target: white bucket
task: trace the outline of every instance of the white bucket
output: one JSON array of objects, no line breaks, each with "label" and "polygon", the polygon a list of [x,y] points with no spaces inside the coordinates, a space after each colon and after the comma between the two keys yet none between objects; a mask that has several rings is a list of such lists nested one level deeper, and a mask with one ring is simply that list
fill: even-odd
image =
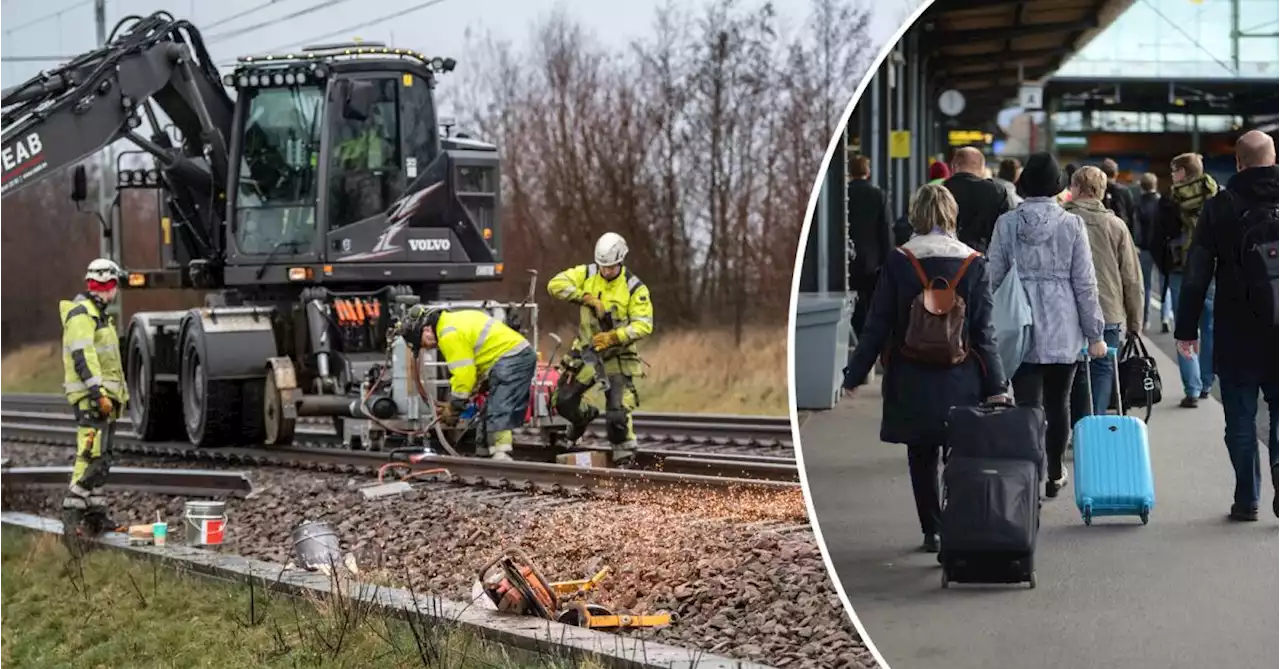
[{"label": "white bucket", "polygon": [[196,546],[217,546],[223,543],[227,517],[225,511],[226,503],[222,501],[206,500],[199,501],[188,501],[185,505],[183,516],[183,522],[185,530],[186,544]]}]

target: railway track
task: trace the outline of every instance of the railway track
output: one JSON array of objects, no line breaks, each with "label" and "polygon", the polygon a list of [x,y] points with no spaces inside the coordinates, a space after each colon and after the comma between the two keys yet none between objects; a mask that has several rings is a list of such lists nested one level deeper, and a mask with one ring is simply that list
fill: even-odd
[{"label": "railway track", "polygon": [[[739,489],[785,491],[800,490],[794,460],[764,456],[694,455],[645,449],[637,457],[642,468],[629,470],[579,467],[533,460],[495,461],[485,458],[427,456],[417,466],[423,468],[440,468],[447,471],[427,478],[453,483],[532,492],[597,495],[618,492],[682,489],[725,490]],[[118,427],[113,448],[117,454],[244,466],[274,466],[372,476],[391,460],[390,454],[350,450],[306,442],[286,447],[238,446],[203,450],[185,442],[142,442],[126,423]],[[71,414],[5,411],[0,411],[0,439],[6,442],[22,442],[74,447],[75,425]],[[518,444],[517,457],[540,453],[545,458],[551,456],[551,450],[527,444]],[[324,437],[336,443],[336,437],[327,432]]]},{"label": "railway track", "polygon": [[[650,449],[702,453],[732,456],[766,455],[794,460],[790,420],[785,417],[720,414],[686,414],[651,412],[636,412],[632,419],[639,438]],[[70,410],[62,396],[50,394],[6,394],[0,397],[0,410],[46,413],[69,413]],[[322,417],[302,417],[298,419],[298,437],[306,441],[333,442],[336,438],[329,439],[324,435],[334,435],[331,419]],[[604,431],[593,427],[585,436],[595,439],[604,439]],[[526,429],[520,433],[529,438],[534,438],[536,430]],[[126,418],[120,427],[129,424]]]}]

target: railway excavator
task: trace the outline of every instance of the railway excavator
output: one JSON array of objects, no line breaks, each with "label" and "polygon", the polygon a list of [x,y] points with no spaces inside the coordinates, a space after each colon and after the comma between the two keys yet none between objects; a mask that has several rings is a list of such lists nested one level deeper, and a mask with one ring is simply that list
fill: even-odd
[{"label": "railway excavator", "polygon": [[[130,392],[129,413],[135,435],[146,441],[187,441],[201,447],[241,444],[289,445],[300,416],[330,417],[346,446],[365,448],[395,447],[427,433],[429,399],[447,388],[445,365],[411,357],[395,334],[396,319],[416,302],[485,309],[537,341],[537,306],[531,298],[503,303],[460,299],[457,288],[503,278],[499,156],[495,145],[440,131],[433,91],[438,78],[454,69],[456,61],[374,43],[319,45],[289,53],[239,57],[229,73],[219,73],[195,25],[164,12],[121,20],[104,46],[3,92],[3,197],[9,197],[70,166],[72,200],[85,201],[88,181],[82,161],[119,140],[128,140],[153,161],[153,169],[118,169],[115,203],[100,221],[119,255],[120,189],[142,187],[158,191],[160,255],[155,269],[128,268],[128,289],[196,289],[207,294],[204,306],[185,310],[135,313],[121,337]],[[530,412],[552,439],[561,427],[550,408],[548,369],[543,365],[534,383],[541,410]]]}]

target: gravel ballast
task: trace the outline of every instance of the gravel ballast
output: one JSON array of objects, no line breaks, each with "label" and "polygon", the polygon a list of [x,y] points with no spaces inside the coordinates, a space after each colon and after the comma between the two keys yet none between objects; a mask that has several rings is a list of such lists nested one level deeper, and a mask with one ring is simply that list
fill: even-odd
[{"label": "gravel ballast", "polygon": [[[585,578],[606,565],[612,572],[591,600],[619,611],[678,613],[680,620],[666,628],[625,633],[782,667],[876,667],[875,661],[848,620],[826,573],[799,495],[656,496],[646,501],[619,502],[532,495],[427,483],[401,496],[365,500],[357,489],[373,482],[367,478],[275,468],[224,467],[247,472],[259,491],[252,499],[229,499],[225,551],[281,563],[291,560],[290,531],[303,520],[324,520],[336,530],[344,550],[355,553],[365,578],[459,600],[468,600],[477,569],[508,547],[523,548],[547,577],[554,580]],[[173,527],[180,523],[184,499],[124,492],[108,494],[116,521],[147,522],[159,509]],[[3,508],[57,518],[63,493],[55,490],[20,490],[4,487]],[[9,443],[3,448],[12,466],[67,465],[71,452],[69,448]],[[160,463],[154,459],[120,458],[118,465],[192,467],[190,463]]]}]

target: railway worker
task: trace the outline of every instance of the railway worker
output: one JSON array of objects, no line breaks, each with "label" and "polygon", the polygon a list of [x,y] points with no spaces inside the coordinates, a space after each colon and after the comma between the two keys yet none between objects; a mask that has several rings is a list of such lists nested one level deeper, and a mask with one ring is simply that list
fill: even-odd
[{"label": "railway worker", "polygon": [[[625,240],[617,233],[607,232],[595,244],[594,263],[574,266],[559,273],[548,282],[548,292],[557,299],[580,305],[580,326],[578,335],[561,362],[562,374],[556,392],[556,411],[573,425],[567,437],[575,443],[599,414],[599,410],[583,402],[585,394],[603,373],[608,382],[605,394],[606,428],[615,465],[628,466],[633,460],[637,446],[631,414],[638,402],[633,379],[644,371],[635,344],[653,333],[653,310],[649,290],[642,281],[624,266],[628,248]],[[605,369],[597,369],[596,361]]]},{"label": "railway worker", "polygon": [[486,385],[485,424],[491,459],[510,460],[513,443],[513,430],[522,426],[530,403],[531,386],[537,367],[537,354],[533,347],[520,333],[483,311],[474,309],[450,310],[425,305],[411,308],[401,333],[416,355],[423,348],[436,348],[444,359],[450,372],[450,402],[441,408],[439,418],[446,425],[454,426],[480,385]]},{"label": "railway worker", "polygon": [[100,258],[89,263],[85,276],[88,289],[73,299],[61,301],[59,307],[63,328],[63,355],[65,396],[74,409],[77,425],[77,451],[68,493],[63,502],[64,515],[77,526],[82,519],[95,532],[112,529],[115,524],[108,516],[104,498],[95,492],[105,483],[109,472],[111,443],[115,423],[123,413],[128,397],[114,319],[105,310],[117,297],[119,279],[125,275],[120,267],[110,259]]}]

